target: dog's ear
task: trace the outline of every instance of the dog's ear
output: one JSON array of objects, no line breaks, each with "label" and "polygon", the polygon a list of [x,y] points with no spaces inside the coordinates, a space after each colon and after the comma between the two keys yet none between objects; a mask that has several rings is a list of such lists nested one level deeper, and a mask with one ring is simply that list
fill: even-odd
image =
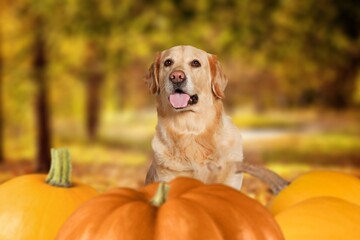
[{"label": "dog's ear", "polygon": [[158,94],[160,93],[159,78],[160,60],[160,53],[157,53],[155,57],[154,61],[151,65],[146,76],[146,83],[149,88],[150,92],[153,94]]},{"label": "dog's ear", "polygon": [[227,78],[223,72],[220,63],[217,58],[216,55],[209,54],[208,59],[210,67],[211,75],[211,83],[212,91],[217,98],[222,99],[225,97],[224,91],[226,87],[228,81]]}]

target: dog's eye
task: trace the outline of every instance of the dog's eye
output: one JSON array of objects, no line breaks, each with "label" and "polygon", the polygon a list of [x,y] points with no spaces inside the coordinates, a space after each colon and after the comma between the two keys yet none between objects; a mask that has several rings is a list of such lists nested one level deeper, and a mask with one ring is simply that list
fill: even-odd
[{"label": "dog's eye", "polygon": [[167,59],[166,61],[165,59],[164,66],[166,67],[171,66],[173,64],[173,60],[169,59]]},{"label": "dog's eye", "polygon": [[196,60],[191,61],[190,65],[193,67],[197,68],[201,66],[200,62],[199,61],[195,59]]}]

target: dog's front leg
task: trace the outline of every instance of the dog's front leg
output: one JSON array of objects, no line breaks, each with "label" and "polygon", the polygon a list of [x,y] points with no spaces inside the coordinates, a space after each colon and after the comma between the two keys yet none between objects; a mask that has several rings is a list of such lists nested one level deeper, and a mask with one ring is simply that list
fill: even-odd
[{"label": "dog's front leg", "polygon": [[156,164],[154,160],[153,160],[149,169],[147,173],[145,181],[145,185],[158,181],[158,175],[156,170],[156,166],[155,166]]}]

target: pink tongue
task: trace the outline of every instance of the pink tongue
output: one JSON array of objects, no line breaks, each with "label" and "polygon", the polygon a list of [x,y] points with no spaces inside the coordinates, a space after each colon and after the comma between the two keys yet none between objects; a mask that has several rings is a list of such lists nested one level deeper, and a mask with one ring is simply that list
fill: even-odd
[{"label": "pink tongue", "polygon": [[190,97],[188,94],[180,93],[176,93],[169,96],[171,97],[169,98],[171,105],[175,108],[183,108],[187,106],[189,101]]}]

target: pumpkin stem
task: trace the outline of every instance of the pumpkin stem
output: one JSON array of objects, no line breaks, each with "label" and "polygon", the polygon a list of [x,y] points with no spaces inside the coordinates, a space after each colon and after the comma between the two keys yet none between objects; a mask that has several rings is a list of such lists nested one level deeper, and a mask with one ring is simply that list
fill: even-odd
[{"label": "pumpkin stem", "polygon": [[52,148],[51,151],[51,164],[49,172],[46,179],[46,183],[47,183],[54,186],[63,187],[71,187],[72,183],[71,182],[71,162],[69,150],[66,148],[62,148],[56,149]]},{"label": "pumpkin stem", "polygon": [[154,196],[151,201],[150,201],[152,205],[156,207],[160,207],[163,203],[164,204],[167,199],[167,198],[170,188],[169,184],[165,183],[166,182],[162,182],[160,183],[159,184],[157,190]]}]

